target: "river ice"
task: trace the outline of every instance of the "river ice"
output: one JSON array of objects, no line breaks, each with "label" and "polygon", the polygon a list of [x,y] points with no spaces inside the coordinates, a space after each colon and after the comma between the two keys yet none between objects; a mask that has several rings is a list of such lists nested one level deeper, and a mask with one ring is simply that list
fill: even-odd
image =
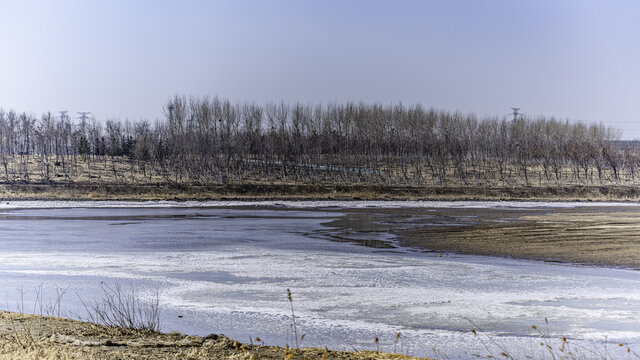
[{"label": "river ice", "polygon": [[[57,210],[45,204],[11,205],[0,211],[0,302],[5,308],[38,313],[55,299],[55,289],[67,289],[62,302],[63,314],[82,317],[83,308],[78,298],[89,299],[99,294],[100,282],[133,284],[145,290],[157,288],[161,291],[163,330],[196,334],[223,333],[244,342],[257,336],[270,344],[293,344],[287,289],[292,290],[298,334],[306,334],[301,345],[348,349],[377,348],[372,339],[379,337],[381,349],[425,356],[444,355],[451,359],[465,359],[506,349],[513,354],[538,354],[540,334],[530,326],[535,325],[554,340],[565,336],[584,349],[602,350],[605,339],[614,353],[619,342],[640,350],[640,273],[633,271],[484,257],[450,255],[442,257],[409,249],[375,249],[314,236],[331,229],[322,224],[340,217],[346,206],[337,211],[300,209],[288,205],[283,209],[237,209],[172,206],[140,206],[123,203],[113,207],[89,208],[76,205]],[[373,239],[391,239],[389,233],[360,234]],[[479,338],[470,333],[471,328],[482,332]],[[41,287],[44,301],[36,302]],[[397,332],[402,336],[394,345]]]}]

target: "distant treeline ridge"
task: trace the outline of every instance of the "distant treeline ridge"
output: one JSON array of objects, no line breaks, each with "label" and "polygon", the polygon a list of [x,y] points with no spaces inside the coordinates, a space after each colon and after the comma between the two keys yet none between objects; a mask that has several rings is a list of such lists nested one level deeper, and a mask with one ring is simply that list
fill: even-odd
[{"label": "distant treeline ridge", "polygon": [[189,98],[175,95],[164,108],[164,118],[156,122],[108,120],[103,123],[93,120],[83,123],[47,113],[38,118],[28,114],[0,110],[0,182],[97,181],[196,184],[263,182],[383,184],[409,186],[557,186],[571,185],[635,184],[640,166],[640,151],[634,144],[620,141],[621,132],[601,124],[563,121],[547,117],[508,119],[426,109],[419,105],[410,106],[357,103],[315,105],[275,103],[265,105],[239,104],[218,98]]}]

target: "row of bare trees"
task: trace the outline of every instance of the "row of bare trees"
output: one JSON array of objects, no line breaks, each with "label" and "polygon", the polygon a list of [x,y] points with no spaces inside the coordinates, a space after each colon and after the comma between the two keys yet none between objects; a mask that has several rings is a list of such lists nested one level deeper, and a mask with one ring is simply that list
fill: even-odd
[{"label": "row of bare trees", "polygon": [[57,182],[108,181],[149,184],[166,183],[192,184],[242,183],[253,182],[382,184],[398,186],[545,186],[635,184],[640,172],[640,149],[632,142],[620,142],[620,132],[602,125],[543,118],[510,120],[426,109],[419,105],[411,106],[355,103],[316,105],[273,103],[262,106],[254,104],[235,104],[219,98],[190,98],[175,96],[164,109],[164,118],[153,122],[145,120],[135,122],[112,120],[83,123],[48,113],[38,118],[29,114],[0,110],[0,182]]}]

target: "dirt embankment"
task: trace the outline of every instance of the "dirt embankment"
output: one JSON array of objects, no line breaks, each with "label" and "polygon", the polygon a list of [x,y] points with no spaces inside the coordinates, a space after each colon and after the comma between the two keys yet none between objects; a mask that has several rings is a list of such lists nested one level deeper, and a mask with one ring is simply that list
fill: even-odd
[{"label": "dirt embankment", "polygon": [[402,354],[390,354],[367,351],[357,351],[349,352],[315,348],[293,349],[271,346],[258,345],[259,339],[253,344],[243,344],[222,335],[210,335],[206,337],[188,336],[177,333],[166,334],[153,332],[143,332],[114,327],[109,327],[65,319],[13,313],[0,311],[0,359],[113,359],[168,359],[294,359],[416,359]]},{"label": "dirt embankment", "polygon": [[421,187],[339,184],[330,185],[306,184],[281,184],[261,183],[239,184],[185,185],[154,185],[106,183],[53,183],[49,184],[17,183],[0,185],[0,199],[5,200],[162,200],[257,199],[303,200],[308,199],[363,200],[439,200],[443,199],[456,200],[505,200],[552,201],[556,200],[575,201],[600,201],[607,200],[640,201],[640,187],[624,186],[578,186],[554,187]]}]

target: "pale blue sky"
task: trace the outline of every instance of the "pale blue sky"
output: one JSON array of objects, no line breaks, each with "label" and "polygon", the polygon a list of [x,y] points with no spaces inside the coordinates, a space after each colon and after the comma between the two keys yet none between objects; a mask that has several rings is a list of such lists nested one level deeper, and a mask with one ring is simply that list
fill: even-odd
[{"label": "pale blue sky", "polygon": [[0,107],[39,114],[47,110],[93,111],[98,119],[113,117],[135,119],[160,117],[164,103],[174,94],[197,95],[219,95],[235,101],[337,102],[352,101],[416,104],[442,109],[492,115],[507,115],[511,106],[519,106],[529,115],[541,114],[613,125],[623,130],[626,138],[640,138],[639,105],[640,83],[640,1],[539,0],[345,1],[320,0],[244,1],[60,0],[56,1],[0,0]]}]

